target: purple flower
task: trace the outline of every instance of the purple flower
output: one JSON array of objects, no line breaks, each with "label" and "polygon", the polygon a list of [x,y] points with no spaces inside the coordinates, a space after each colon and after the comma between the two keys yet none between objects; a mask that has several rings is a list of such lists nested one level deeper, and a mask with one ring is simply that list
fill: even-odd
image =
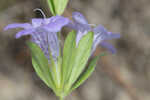
[{"label": "purple flower", "polygon": [[37,44],[42,50],[47,58],[50,59],[49,54],[49,47],[54,60],[56,61],[58,56],[59,56],[59,41],[57,36],[57,32],[59,32],[63,26],[67,25],[69,23],[69,19],[66,18],[61,16],[54,16],[50,18],[43,18],[45,19],[39,18],[33,18],[32,21],[31,25],[30,23],[25,23],[19,24],[21,23],[10,24],[3,29],[6,30],[14,28],[23,28],[23,30],[22,30],[16,34],[16,38],[20,38],[22,36],[27,35],[31,35],[31,41]]},{"label": "purple flower", "polygon": [[106,42],[106,40],[117,39],[115,38],[120,38],[120,34],[115,34],[111,32],[109,32],[101,25],[96,26],[98,27],[92,28],[91,26],[82,14],[78,12],[73,12],[72,16],[73,22],[69,23],[69,25],[68,26],[76,30],[77,32],[76,40],[76,44],[77,46],[79,42],[82,37],[90,31],[93,31],[94,33],[94,37],[92,49],[92,53],[93,53],[98,45],[99,45],[106,48],[113,53],[117,52],[116,51],[114,47],[110,44]]}]

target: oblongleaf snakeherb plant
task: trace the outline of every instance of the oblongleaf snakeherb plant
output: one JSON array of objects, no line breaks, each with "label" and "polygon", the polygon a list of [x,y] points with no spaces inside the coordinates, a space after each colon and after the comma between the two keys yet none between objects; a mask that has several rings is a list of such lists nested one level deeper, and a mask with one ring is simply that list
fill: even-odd
[{"label": "oblongleaf snakeherb plant", "polygon": [[[68,0],[48,0],[48,4],[53,15],[53,16],[49,18],[43,17],[45,18],[33,18],[30,23],[18,23],[10,24],[3,29],[6,30],[14,28],[24,28],[16,34],[16,38],[19,38],[26,35],[31,35],[31,40],[26,42],[31,52],[32,58],[32,64],[37,74],[46,85],[53,90],[56,95],[62,100],[69,94],[74,90],[80,86],[92,73],[95,69],[96,63],[100,56],[104,54],[100,54],[92,59],[88,59],[91,57],[97,46],[99,46],[107,48],[110,52],[115,53],[116,51],[114,47],[110,44],[107,41],[107,40],[120,38],[120,34],[115,34],[106,30],[102,25],[94,26],[88,23],[88,22],[82,14],[78,12],[73,12],[72,15],[72,20],[61,15],[64,11],[68,2]],[[67,35],[63,47],[60,46],[61,39],[60,35],[62,27],[67,27],[73,30]],[[40,10],[43,15],[44,16],[45,16],[41,10],[40,9],[36,9],[36,10]]]}]

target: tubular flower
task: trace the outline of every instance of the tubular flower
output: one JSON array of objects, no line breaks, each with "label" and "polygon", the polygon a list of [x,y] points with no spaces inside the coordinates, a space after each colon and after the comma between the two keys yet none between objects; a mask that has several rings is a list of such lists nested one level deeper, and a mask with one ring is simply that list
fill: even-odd
[{"label": "tubular flower", "polygon": [[82,37],[90,31],[94,32],[94,36],[92,48],[92,53],[93,53],[98,45],[99,45],[108,49],[110,52],[115,53],[116,51],[116,50],[112,45],[105,41],[108,40],[120,38],[120,34],[115,34],[106,30],[102,25],[99,25],[93,28],[89,23],[88,25],[88,22],[82,14],[78,12],[73,12],[72,15],[73,22],[71,22],[67,25],[70,27],[76,30],[77,31],[76,40],[76,44],[77,46],[79,42]]},{"label": "tubular flower", "polygon": [[50,18],[43,18],[45,19],[39,18],[33,18],[31,24],[29,23],[20,23],[10,24],[5,27],[4,30],[6,30],[14,28],[23,28],[23,30],[22,30],[16,34],[16,38],[20,38],[22,36],[27,35],[31,35],[31,41],[37,44],[42,50],[47,58],[50,59],[49,54],[49,49],[51,52],[51,54],[54,60],[56,61],[58,56],[59,56],[59,41],[57,36],[57,32],[59,32],[63,26],[67,25],[69,23],[69,19],[66,18],[61,16],[54,16]]}]

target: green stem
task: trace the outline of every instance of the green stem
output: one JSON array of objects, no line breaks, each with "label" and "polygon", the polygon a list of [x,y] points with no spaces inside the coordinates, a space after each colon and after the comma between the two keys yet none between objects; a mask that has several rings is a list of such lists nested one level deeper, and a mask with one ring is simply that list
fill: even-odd
[{"label": "green stem", "polygon": [[64,100],[64,97],[60,96],[59,99],[60,100]]}]

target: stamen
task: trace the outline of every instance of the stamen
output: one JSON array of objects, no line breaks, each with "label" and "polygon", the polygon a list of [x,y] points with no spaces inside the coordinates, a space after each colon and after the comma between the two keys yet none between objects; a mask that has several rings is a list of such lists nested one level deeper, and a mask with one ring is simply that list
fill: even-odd
[{"label": "stamen", "polygon": [[42,10],[42,9],[37,8],[32,11],[40,11],[43,16],[44,19],[46,19],[46,16]]}]

